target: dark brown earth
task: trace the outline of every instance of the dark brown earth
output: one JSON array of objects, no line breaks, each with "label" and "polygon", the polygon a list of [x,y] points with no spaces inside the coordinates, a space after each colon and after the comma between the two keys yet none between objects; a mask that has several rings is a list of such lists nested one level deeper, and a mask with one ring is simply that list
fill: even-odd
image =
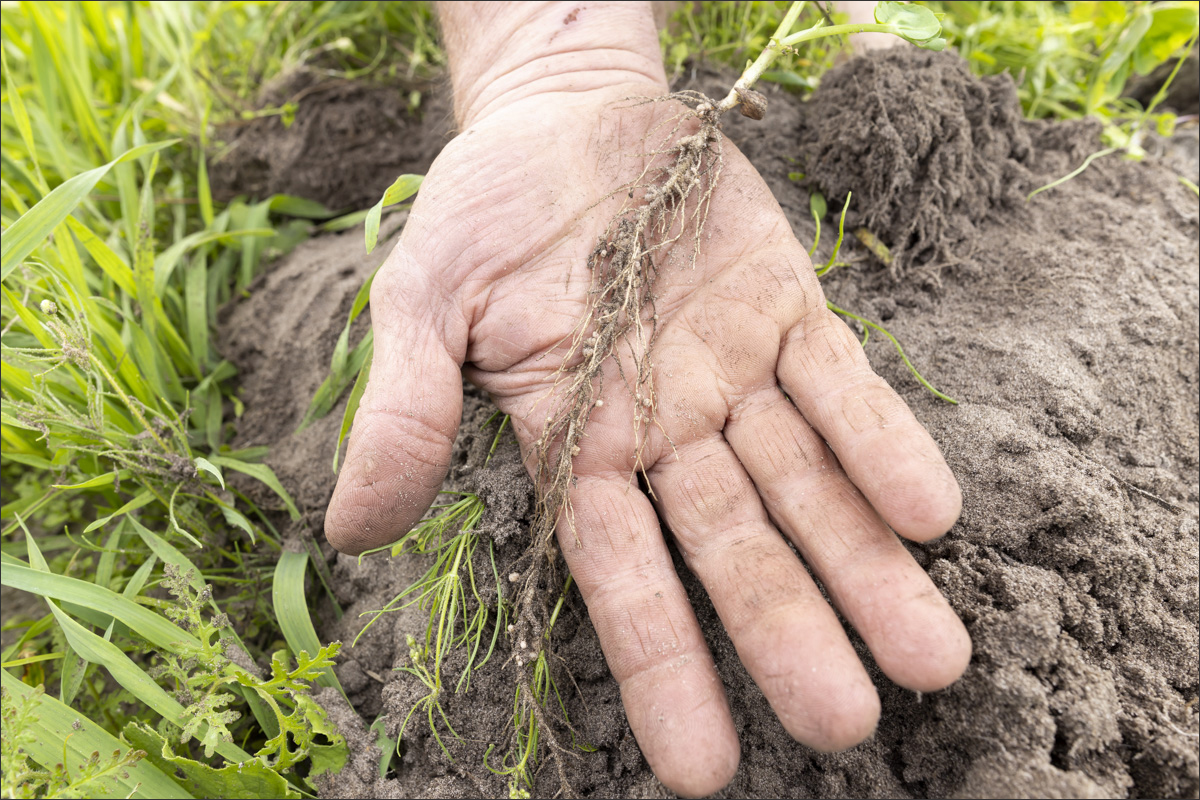
[{"label": "dark brown earth", "polygon": [[[875,737],[844,754],[819,754],[791,741],[745,672],[699,584],[677,562],[727,687],[742,744],[742,766],[725,796],[987,796],[1196,797],[1200,791],[1197,745],[1200,414],[1198,352],[1200,202],[1176,178],[1184,169],[1198,181],[1195,126],[1141,164],[1106,158],[1078,178],[1025,204],[1022,195],[1073,168],[1099,146],[1096,125],[1021,122],[1007,78],[976,82],[951,57],[901,53],[839,67],[808,105],[769,87],[770,109],[764,122],[736,119],[726,132],[765,175],[802,242],[814,235],[805,188],[786,176],[799,169],[818,182],[836,208],[846,187],[855,191],[855,212],[884,242],[908,253],[908,275],[900,282],[853,241],[842,252],[851,264],[826,278],[826,293],[840,306],[881,322],[898,337],[926,377],[961,403],[948,406],[920,388],[883,337],[873,336],[866,349],[874,367],[901,392],[939,443],[964,490],[962,520],[939,542],[910,548],[967,623],[976,651],[966,675],[948,690],[922,696],[890,684],[854,638],[879,687],[884,713]],[[238,444],[270,444],[270,462],[306,512],[305,523],[318,535],[334,480],[330,465],[341,408],[299,436],[292,434],[322,377],[354,293],[389,246],[365,258],[360,231],[310,240],[277,265],[227,317],[225,354],[241,367],[245,408]],[[480,765],[488,742],[503,742],[513,701],[506,651],[474,677],[470,694],[442,698],[462,742],[451,764],[419,721],[409,724],[401,762],[382,780],[367,726],[382,712],[392,733],[420,694],[409,676],[391,670],[408,662],[404,637],[422,629],[420,614],[404,612],[383,620],[346,653],[337,671],[358,713],[341,705],[332,712],[355,747],[352,763],[324,792],[336,796],[497,796],[508,788]],[[597,748],[567,763],[574,790],[594,796],[665,796],[637,749],[581,601],[572,594],[554,632],[563,661],[557,673],[581,741]],[[516,526],[527,522],[530,485],[508,440],[486,468],[480,467],[492,434],[479,430],[492,408],[471,392],[447,488],[479,490],[490,504],[482,529],[496,538],[500,569],[522,549]],[[320,635],[350,642],[365,621],[357,615],[386,603],[425,569],[414,557],[355,559],[330,554],[343,619],[327,614]],[[327,147],[305,164],[316,184],[359,167],[357,149],[334,154]],[[428,116],[393,144],[397,152],[429,153],[444,137]],[[907,136],[924,156],[882,165],[867,145],[877,141],[891,154]],[[559,777],[549,768],[540,774],[535,794],[557,793]],[[909,223],[941,217],[915,240]],[[988,152],[982,164],[968,142]],[[837,159],[841,147],[862,157]]]},{"label": "dark brown earth", "polygon": [[453,119],[447,91],[424,92],[416,112],[409,111],[409,93],[394,86],[319,78],[315,72],[297,71],[268,85],[257,100],[260,107],[277,109],[287,103],[296,103],[295,119],[287,126],[281,113],[233,124],[220,132],[224,143],[210,167],[212,191],[217,199],[225,202],[240,194],[259,198],[275,194],[290,194],[319,200],[332,210],[352,211],[373,206],[398,175],[424,173],[450,137]]}]

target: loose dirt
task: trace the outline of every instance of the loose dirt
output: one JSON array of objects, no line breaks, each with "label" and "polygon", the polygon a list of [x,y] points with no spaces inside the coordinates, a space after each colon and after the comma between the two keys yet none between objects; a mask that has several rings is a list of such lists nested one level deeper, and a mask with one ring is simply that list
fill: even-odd
[{"label": "loose dirt", "polygon": [[210,167],[213,196],[224,202],[236,196],[264,197],[279,193],[322,200],[332,211],[368,208],[376,203],[391,183],[402,173],[424,174],[443,145],[450,139],[453,122],[448,91],[423,92],[420,106],[409,111],[409,92],[396,86],[323,79],[315,72],[297,71],[264,87],[256,106],[272,109],[295,103],[294,119],[286,124],[284,114],[273,114],[235,123],[220,132],[224,143]]},{"label": "loose dirt", "polygon": [[[922,696],[890,684],[851,633],[880,690],[884,715],[874,738],[843,754],[819,754],[791,741],[742,667],[701,587],[677,561],[731,699],[743,760],[728,796],[1197,796],[1200,786],[1197,738],[1200,470],[1198,202],[1176,176],[1198,176],[1195,127],[1153,147],[1145,163],[1104,158],[1076,180],[1024,203],[1024,194],[1073,168],[1100,146],[1095,124],[1022,122],[1006,77],[977,82],[950,56],[903,50],[839,66],[808,105],[768,86],[770,109],[765,121],[730,120],[725,131],[765,175],[802,242],[813,239],[805,187],[787,177],[799,169],[838,206],[847,188],[855,192],[852,216],[904,257],[902,281],[853,241],[842,252],[851,264],[828,275],[825,291],[839,306],[879,321],[896,335],[927,378],[961,402],[951,407],[920,389],[887,342],[873,336],[866,349],[874,367],[901,392],[941,446],[964,490],[963,518],[942,541],[910,548],[962,616],[974,640],[975,655],[964,679],[942,692]],[[224,354],[240,366],[245,406],[237,444],[270,444],[270,461],[305,512],[304,522],[318,537],[334,480],[330,466],[341,409],[299,435],[293,432],[321,379],[355,291],[379,260],[364,257],[361,230],[308,241],[266,274],[226,319]],[[420,694],[409,677],[391,669],[406,662],[405,635],[421,632],[420,615],[404,612],[380,620],[345,657],[337,670],[360,717],[343,705],[333,711],[356,756],[325,793],[330,795],[459,797],[504,795],[506,786],[481,766],[489,741],[503,744],[511,713],[513,668],[503,651],[474,678],[470,694],[443,698],[462,741],[451,764],[419,720],[409,724],[402,757],[381,780],[369,725],[382,712],[392,734]],[[557,625],[560,682],[580,741],[596,748],[567,763],[574,789],[595,796],[666,796],[639,754],[583,605],[573,593]],[[486,467],[488,401],[470,389],[447,488],[480,491],[489,503],[482,529],[495,541],[500,571],[524,549],[533,490],[509,438]],[[376,556],[362,562],[328,551],[343,618],[324,608],[320,635],[350,642],[366,620],[359,613],[381,607],[425,569],[419,559]],[[327,141],[318,152],[327,173],[361,169],[357,147]],[[399,158],[438,140],[427,115],[390,143]],[[558,791],[554,769],[540,773],[537,795]],[[681,87],[714,91],[704,75]],[[866,147],[872,141],[892,156],[887,163]],[[335,206],[326,191],[307,194]]]}]

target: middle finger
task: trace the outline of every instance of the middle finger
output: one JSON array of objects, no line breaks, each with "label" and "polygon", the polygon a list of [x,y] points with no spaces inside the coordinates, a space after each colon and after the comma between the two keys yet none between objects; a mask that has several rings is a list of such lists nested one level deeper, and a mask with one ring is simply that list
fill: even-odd
[{"label": "middle finger", "polygon": [[971,652],[970,638],[960,620],[926,574],[845,474],[833,453],[778,388],[774,385],[752,393],[734,408],[724,434],[752,478],[770,514],[822,580],[831,598],[863,637],[882,670],[898,684],[919,691],[935,691],[955,681],[965,668]]},{"label": "middle finger", "polygon": [[871,734],[878,720],[879,698],[834,613],[785,541],[769,522],[749,477],[720,433],[682,445],[657,463],[648,476],[662,512],[690,567],[704,585],[743,662],[790,734],[805,744],[821,750],[838,750],[853,746]]}]

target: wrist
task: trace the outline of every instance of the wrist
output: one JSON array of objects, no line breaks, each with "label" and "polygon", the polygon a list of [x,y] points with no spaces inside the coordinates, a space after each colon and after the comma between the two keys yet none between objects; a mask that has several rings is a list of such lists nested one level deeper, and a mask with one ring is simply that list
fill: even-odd
[{"label": "wrist", "polygon": [[578,92],[637,82],[660,84],[665,93],[667,86],[651,4],[641,2],[444,2],[437,5],[450,67],[456,121],[462,128],[520,99],[559,92]]}]

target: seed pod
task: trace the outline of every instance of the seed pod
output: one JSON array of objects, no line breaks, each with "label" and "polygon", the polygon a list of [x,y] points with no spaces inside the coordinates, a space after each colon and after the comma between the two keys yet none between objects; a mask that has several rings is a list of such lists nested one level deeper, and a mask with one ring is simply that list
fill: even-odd
[{"label": "seed pod", "polygon": [[739,111],[745,116],[755,120],[762,120],[765,116],[768,103],[767,98],[762,94],[754,90],[735,87],[735,91],[740,101]]}]

